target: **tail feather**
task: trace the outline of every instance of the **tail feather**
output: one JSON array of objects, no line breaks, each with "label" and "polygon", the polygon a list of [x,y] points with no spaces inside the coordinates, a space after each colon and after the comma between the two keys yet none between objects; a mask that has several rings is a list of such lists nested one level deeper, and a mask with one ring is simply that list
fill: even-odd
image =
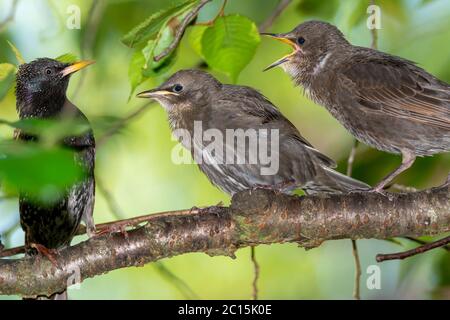
[{"label": "tail feather", "polygon": [[309,194],[328,193],[345,193],[363,191],[367,191],[371,189],[371,188],[368,184],[347,176],[328,167],[323,167],[324,170],[323,173],[318,181],[320,181],[320,185],[317,184],[309,186],[305,191]]}]

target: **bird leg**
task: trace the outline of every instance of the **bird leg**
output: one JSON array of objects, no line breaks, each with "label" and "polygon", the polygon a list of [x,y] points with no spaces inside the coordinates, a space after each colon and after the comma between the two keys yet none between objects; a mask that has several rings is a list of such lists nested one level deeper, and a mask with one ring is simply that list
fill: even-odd
[{"label": "bird leg", "polygon": [[107,234],[115,233],[117,232],[121,234],[126,238],[128,238],[128,234],[126,228],[130,226],[132,226],[132,224],[124,224],[118,223],[116,224],[112,224],[109,226],[104,227],[97,231],[95,231],[92,237],[90,235],[90,238],[94,238]]},{"label": "bird leg", "polygon": [[95,237],[97,233],[95,223],[94,223],[92,215],[87,215],[85,221],[84,221],[86,228],[86,232],[89,238],[91,238]]},{"label": "bird leg", "polygon": [[375,186],[372,190],[374,192],[382,193],[383,190],[385,186],[389,183],[397,176],[404,171],[411,167],[414,162],[416,158],[416,156],[412,153],[404,151],[402,151],[402,164],[395,170],[387,176]]},{"label": "bird leg", "polygon": [[59,268],[59,265],[56,258],[57,254],[57,250],[53,249],[49,249],[44,246],[40,244],[35,243],[31,243],[30,246],[30,247],[35,249],[39,254],[45,256],[55,267]]}]

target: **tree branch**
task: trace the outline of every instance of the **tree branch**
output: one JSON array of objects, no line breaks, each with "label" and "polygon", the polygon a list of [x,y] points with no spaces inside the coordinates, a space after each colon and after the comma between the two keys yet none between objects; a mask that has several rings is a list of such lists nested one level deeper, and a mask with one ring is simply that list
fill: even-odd
[{"label": "tree branch", "polygon": [[20,259],[0,260],[0,294],[19,295],[30,297],[38,295],[48,295],[63,290],[67,285],[67,279],[79,272],[81,281],[119,268],[143,265],[150,262],[190,252],[204,252],[210,255],[227,255],[233,257],[236,250],[243,247],[264,244],[295,242],[303,247],[310,248],[320,245],[323,241],[336,239],[385,238],[405,236],[435,235],[450,231],[450,186],[447,184],[441,187],[415,193],[385,195],[374,193],[353,193],[346,195],[312,196],[299,197],[280,194],[260,189],[241,192],[234,196],[230,207],[214,207],[186,212],[157,215],[143,226],[138,227],[126,232],[115,232],[99,236],[60,251],[57,257],[58,268],[44,257],[28,257]]}]

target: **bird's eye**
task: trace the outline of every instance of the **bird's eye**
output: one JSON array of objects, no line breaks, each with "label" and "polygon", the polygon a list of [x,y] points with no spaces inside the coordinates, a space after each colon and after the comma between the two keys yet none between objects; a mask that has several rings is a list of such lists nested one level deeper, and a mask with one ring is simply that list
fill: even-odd
[{"label": "bird's eye", "polygon": [[48,67],[45,71],[46,74],[48,75],[52,74],[52,70],[49,68]]},{"label": "bird's eye", "polygon": [[181,92],[183,90],[183,86],[179,84],[177,84],[173,86],[173,92]]},{"label": "bird's eye", "polygon": [[298,44],[302,45],[303,44],[305,43],[305,39],[303,37],[299,37],[297,40]]}]

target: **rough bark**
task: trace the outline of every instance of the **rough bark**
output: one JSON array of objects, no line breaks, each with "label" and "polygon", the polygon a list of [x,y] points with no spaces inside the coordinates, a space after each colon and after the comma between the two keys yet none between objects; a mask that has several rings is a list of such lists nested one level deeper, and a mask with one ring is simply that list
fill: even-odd
[{"label": "rough bark", "polygon": [[450,187],[446,185],[441,187],[419,192],[386,196],[375,193],[355,193],[344,195],[294,197],[261,189],[238,193],[233,197],[230,207],[209,207],[193,213],[167,214],[157,215],[142,226],[135,227],[127,232],[114,232],[93,238],[63,250],[57,255],[57,267],[44,257],[31,257],[18,259],[0,260],[0,294],[28,296],[47,295],[62,290],[67,284],[67,279],[76,279],[78,272],[82,280],[96,276],[115,269],[133,266],[140,266],[153,261],[190,252],[202,252],[212,255],[227,255],[233,257],[236,250],[243,247],[262,244],[297,242],[301,246],[308,248],[318,246],[325,240],[372,238],[383,239],[402,236],[411,236],[434,235],[450,231]]}]

